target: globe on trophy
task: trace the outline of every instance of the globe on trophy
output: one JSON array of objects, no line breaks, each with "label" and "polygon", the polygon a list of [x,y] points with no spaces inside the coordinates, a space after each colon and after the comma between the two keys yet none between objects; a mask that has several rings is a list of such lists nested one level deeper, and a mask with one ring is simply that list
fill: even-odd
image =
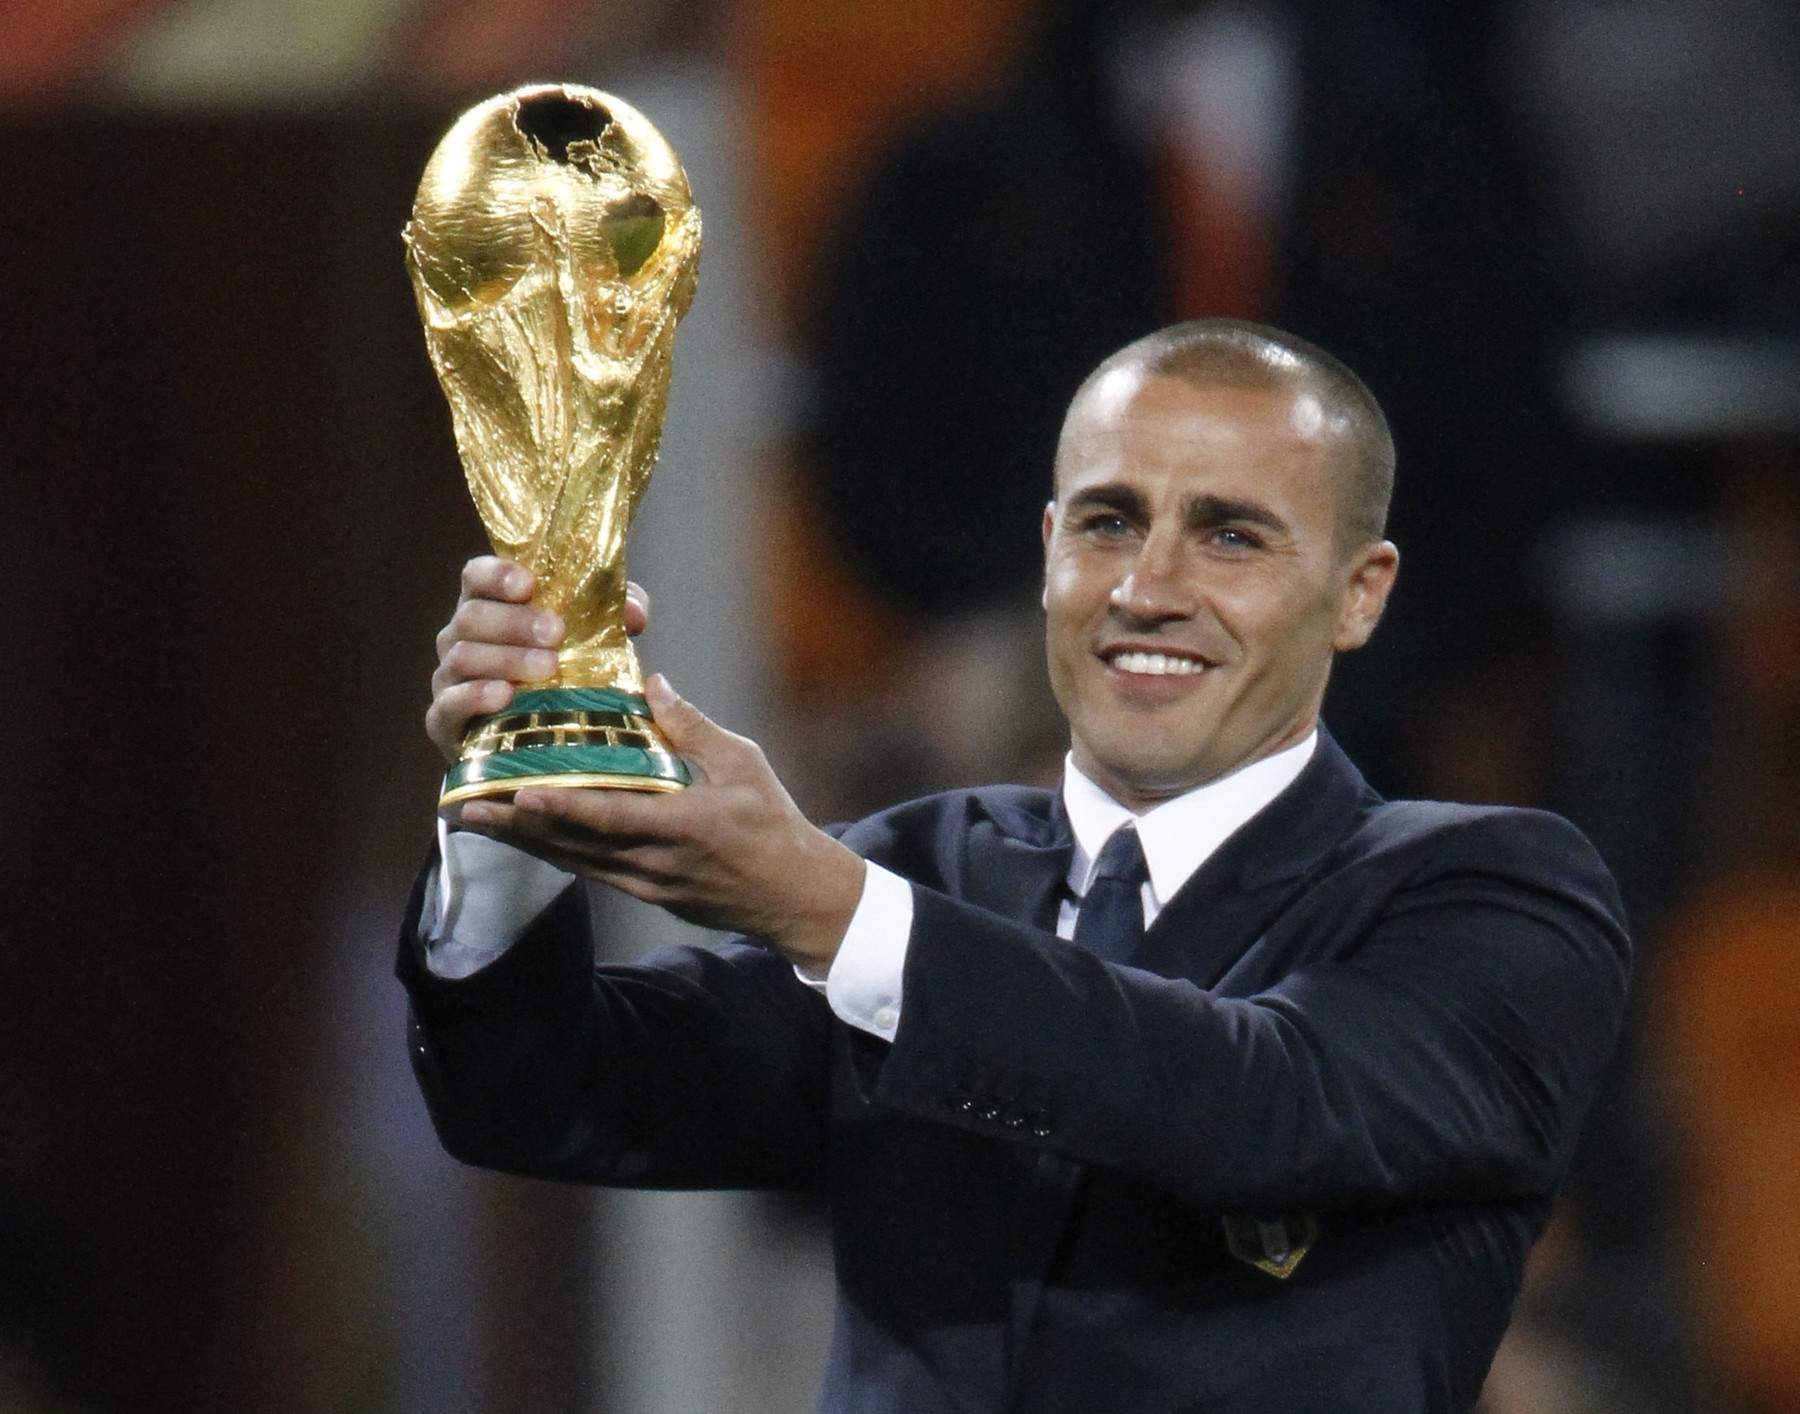
[{"label": "globe on trophy", "polygon": [[625,629],[625,536],[654,468],[667,399],[676,326],[694,295],[700,248],[700,218],[677,155],[647,119],[616,96],[568,83],[529,86],[486,100],[457,119],[428,162],[403,239],[433,367],[450,405],[457,445],[474,502],[497,553],[525,565],[538,579],[535,603],[561,614],[568,628],[556,677],[521,687],[501,712],[472,721],[439,798],[443,814],[478,796],[508,796],[526,784],[673,790],[689,783],[689,773],[652,723],[636,655]]}]

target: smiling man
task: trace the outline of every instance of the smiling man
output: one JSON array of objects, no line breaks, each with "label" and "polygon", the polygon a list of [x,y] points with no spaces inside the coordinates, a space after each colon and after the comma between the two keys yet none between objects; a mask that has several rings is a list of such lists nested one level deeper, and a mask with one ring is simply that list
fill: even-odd
[{"label": "smiling man", "polygon": [[[544,1176],[630,1186],[797,1186],[828,1196],[841,1292],[822,1410],[1293,1413],[1471,1408],[1619,1028],[1630,961],[1615,890],[1592,849],[1567,823],[1541,813],[1379,800],[1318,724],[1332,657],[1368,640],[1394,581],[1399,555],[1382,537],[1394,455],[1380,408],[1351,372],[1302,340],[1251,325],[1208,320],[1155,334],[1106,361],[1071,404],[1044,523],[1047,659],[1072,742],[1061,791],[998,787],[915,800],[832,834],[803,819],[753,744],[720,729],[653,679],[652,708],[698,778],[679,796],[523,790],[513,804],[470,804],[417,893],[398,964],[413,999],[414,1064],[446,1147],[468,1161]],[[451,755],[467,722],[551,666],[559,625],[533,607],[528,574],[486,559],[465,569],[463,599],[442,636],[429,731]],[[633,967],[596,969],[579,879],[600,881],[744,937],[714,950],[672,949]]]},{"label": "smiling man", "polygon": [[1181,326],[1133,345],[1091,375],[1073,402],[1060,443],[1054,499],[1044,516],[1048,660],[1053,692],[1072,726],[1073,765],[1120,802],[1141,810],[1306,739],[1316,723],[1333,655],[1367,641],[1393,584],[1399,555],[1381,536],[1393,471],[1393,446],[1375,400],[1335,359],[1290,340],[1280,346],[1246,326]]}]

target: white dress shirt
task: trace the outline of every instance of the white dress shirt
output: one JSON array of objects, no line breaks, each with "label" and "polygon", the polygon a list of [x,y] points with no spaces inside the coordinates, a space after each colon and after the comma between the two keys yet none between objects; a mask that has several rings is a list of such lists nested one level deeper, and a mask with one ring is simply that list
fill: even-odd
[{"label": "white dress shirt", "polygon": [[[1226,840],[1293,783],[1318,745],[1316,730],[1299,743],[1137,815],[1111,797],[1067,760],[1062,792],[1075,843],[1057,929],[1060,938],[1072,938],[1079,907],[1102,849],[1119,826],[1135,823],[1149,873],[1142,894],[1146,928],[1181,887]],[[437,976],[464,978],[501,955],[574,876],[487,837],[447,830],[440,822],[441,866],[428,889],[420,927],[429,967]],[[834,1012],[846,1023],[891,1041],[901,1022],[904,970],[913,919],[912,885],[883,866],[867,864],[862,894],[831,968],[824,979],[799,974],[805,983],[823,991]]]}]

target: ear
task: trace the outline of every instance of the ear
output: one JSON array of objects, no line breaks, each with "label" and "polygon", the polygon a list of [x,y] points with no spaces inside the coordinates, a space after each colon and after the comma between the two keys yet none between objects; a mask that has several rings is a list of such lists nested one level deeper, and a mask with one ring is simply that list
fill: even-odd
[{"label": "ear", "polygon": [[1055,500],[1047,502],[1044,511],[1041,530],[1043,544],[1047,552],[1053,534],[1055,519]]},{"label": "ear", "polygon": [[1347,652],[1362,647],[1374,633],[1396,579],[1399,565],[1399,551],[1392,542],[1384,540],[1365,545],[1352,556],[1346,566],[1337,627],[1332,644],[1334,651]]}]

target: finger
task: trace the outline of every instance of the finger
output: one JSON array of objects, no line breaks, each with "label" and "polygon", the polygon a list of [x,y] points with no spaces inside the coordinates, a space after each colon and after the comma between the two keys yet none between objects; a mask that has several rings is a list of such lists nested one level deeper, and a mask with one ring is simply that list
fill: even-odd
[{"label": "finger", "polygon": [[572,850],[537,833],[520,829],[509,820],[505,823],[488,823],[487,817],[470,803],[465,803],[451,818],[451,827],[492,839],[546,862],[567,873],[591,875],[595,870],[583,853]]},{"label": "finger", "polygon": [[432,679],[433,692],[440,692],[455,684],[472,681],[497,680],[519,683],[542,681],[555,675],[560,665],[559,655],[551,649],[527,648],[462,640],[454,643],[442,654],[440,664]]},{"label": "finger", "polygon": [[440,659],[455,642],[466,640],[482,642],[554,648],[560,644],[567,629],[560,616],[549,610],[482,599],[461,601],[450,621],[438,634],[437,646]]},{"label": "finger", "polygon": [[454,762],[460,755],[461,744],[471,719],[500,710],[512,698],[513,690],[508,682],[487,680],[459,683],[445,687],[436,694],[426,713],[425,722],[427,734],[448,761]]},{"label": "finger", "polygon": [[561,830],[565,838],[587,836],[601,839],[609,849],[627,849],[638,845],[665,841],[680,831],[678,795],[606,789],[525,787],[514,796],[513,805],[520,822],[534,821],[545,830]]},{"label": "finger", "polygon": [[481,598],[520,603],[528,601],[536,589],[535,577],[523,566],[514,561],[497,556],[488,555],[471,559],[463,567],[461,581],[463,599]]},{"label": "finger", "polygon": [[650,610],[650,599],[646,590],[638,583],[627,581],[623,623],[629,636],[635,637],[644,632],[648,625]]},{"label": "finger", "polygon": [[[545,858],[552,858],[562,867],[593,875],[602,870],[633,874],[658,882],[667,879],[666,843],[637,836],[602,834],[585,825],[521,807],[514,803],[489,798],[464,802],[454,823]],[[564,794],[594,794],[586,791],[569,791]]]},{"label": "finger", "polygon": [[711,778],[722,770],[730,772],[745,765],[745,753],[756,749],[748,740],[720,727],[697,708],[676,693],[665,676],[659,673],[652,675],[646,684],[645,693],[655,723],[664,733],[677,753]]}]

